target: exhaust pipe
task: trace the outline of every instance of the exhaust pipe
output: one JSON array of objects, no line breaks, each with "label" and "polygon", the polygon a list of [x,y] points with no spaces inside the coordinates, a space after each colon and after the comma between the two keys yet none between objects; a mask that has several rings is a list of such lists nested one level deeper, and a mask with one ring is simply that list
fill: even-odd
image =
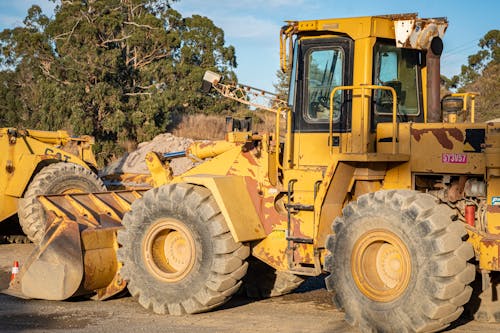
[{"label": "exhaust pipe", "polygon": [[427,122],[432,123],[442,122],[442,118],[440,94],[440,59],[443,49],[443,43],[441,37],[434,37],[431,42],[430,46],[427,50],[426,60],[427,72],[427,80],[426,84],[427,92]]}]

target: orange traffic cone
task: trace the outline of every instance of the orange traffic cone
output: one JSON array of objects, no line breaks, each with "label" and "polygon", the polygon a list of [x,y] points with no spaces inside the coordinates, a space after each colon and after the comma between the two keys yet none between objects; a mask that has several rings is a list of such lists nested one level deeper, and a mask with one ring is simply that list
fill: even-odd
[{"label": "orange traffic cone", "polygon": [[13,281],[18,273],[19,273],[19,265],[18,261],[14,261],[11,273],[11,276],[10,281]]}]

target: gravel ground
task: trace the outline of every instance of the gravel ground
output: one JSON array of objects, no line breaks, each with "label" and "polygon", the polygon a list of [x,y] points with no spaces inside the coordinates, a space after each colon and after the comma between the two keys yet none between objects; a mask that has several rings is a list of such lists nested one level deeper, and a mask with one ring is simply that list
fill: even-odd
[{"label": "gravel ground", "polygon": [[[181,316],[177,317],[157,315],[143,308],[131,297],[126,297],[100,302],[83,299],[64,301],[23,300],[6,295],[0,294],[0,332],[46,332],[59,330],[66,332],[185,332],[218,332],[225,333],[240,332],[244,333],[263,332],[335,332],[339,333],[360,332],[343,321],[343,314],[332,305],[329,293],[325,290],[323,281],[318,278],[309,280],[298,292],[289,295],[258,301],[239,296],[234,297],[229,303],[214,311],[202,314]],[[0,289],[7,287],[10,275],[10,270],[13,260],[19,260],[21,264],[33,248],[33,244],[0,244]],[[500,325],[480,323],[461,318],[448,332],[472,332],[491,333],[500,331]]]}]

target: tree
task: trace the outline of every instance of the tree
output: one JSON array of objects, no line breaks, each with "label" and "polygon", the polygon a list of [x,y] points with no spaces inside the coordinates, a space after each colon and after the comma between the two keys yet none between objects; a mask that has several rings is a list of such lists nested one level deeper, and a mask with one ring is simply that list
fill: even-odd
[{"label": "tree", "polygon": [[491,30],[485,34],[483,38],[480,39],[478,45],[481,49],[475,54],[468,56],[468,65],[463,65],[461,69],[461,74],[452,78],[450,82],[458,87],[462,87],[470,84],[480,77],[483,71],[491,64],[496,64],[500,63],[500,30]]},{"label": "tree", "polygon": [[196,15],[185,19],[171,7],[172,1],[134,0],[67,0],[56,6],[54,20],[44,16],[38,6],[31,7],[22,27],[4,30],[0,35],[0,62],[4,70],[0,71],[0,96],[5,96],[0,105],[1,109],[10,110],[0,120],[11,126],[20,125],[49,130],[65,128],[76,134],[90,134],[95,136],[101,162],[118,151],[116,143],[136,142],[148,140],[167,129],[174,113],[215,112],[230,108],[232,104],[202,94],[198,91],[204,71],[208,69],[221,72],[226,76],[235,77],[233,70],[237,65],[233,46],[225,46],[223,31],[207,18]]},{"label": "tree", "polygon": [[468,64],[462,66],[460,74],[453,77],[449,80],[445,78],[443,80],[447,88],[454,88],[461,92],[471,91],[472,92],[477,92],[481,95],[476,100],[477,121],[483,121],[500,117],[500,82],[499,78],[500,72],[500,30],[491,30],[485,34],[478,44],[481,49],[476,53],[468,57]]},{"label": "tree", "polygon": [[283,72],[282,70],[277,70],[276,74],[277,82],[273,84],[276,93],[280,99],[284,100],[288,100],[289,91],[290,77],[290,71]]},{"label": "tree", "polygon": [[464,87],[463,90],[466,91],[478,92],[480,96],[476,98],[476,117],[477,121],[486,121],[498,118],[500,118],[500,63],[492,63],[483,70],[482,75],[473,82]]}]

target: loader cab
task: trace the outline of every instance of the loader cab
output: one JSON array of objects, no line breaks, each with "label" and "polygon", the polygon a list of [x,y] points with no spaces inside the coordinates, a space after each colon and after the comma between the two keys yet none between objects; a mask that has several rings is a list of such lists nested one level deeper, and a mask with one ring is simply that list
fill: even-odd
[{"label": "loader cab", "polygon": [[[290,82],[289,103],[292,110],[291,134],[292,132],[290,164],[290,168],[305,168],[327,165],[333,148],[333,153],[368,153],[376,151],[375,134],[378,123],[391,123],[393,119],[393,103],[392,94],[385,90],[368,90],[363,93],[347,89],[338,91],[333,96],[329,96],[335,87],[358,85],[372,85],[390,87],[396,90],[398,122],[424,122],[422,75],[425,59],[423,51],[409,48],[398,48],[394,39],[375,37],[368,38],[358,41],[344,34],[332,35],[298,36],[294,43]],[[361,143],[360,137],[364,137],[366,142]],[[330,119],[330,110],[331,106],[333,111]]]},{"label": "loader cab", "polygon": [[[329,125],[330,94],[333,88],[340,86],[348,86],[353,84],[353,67],[354,41],[347,37],[331,37],[295,41],[294,56],[290,85],[289,104],[294,110],[293,131],[303,133],[328,131]],[[423,122],[421,71],[424,58],[420,50],[396,48],[394,40],[380,39],[376,43],[373,49],[373,63],[372,84],[382,86],[389,86],[397,90],[398,110],[401,121]],[[352,108],[352,93],[348,91],[336,93],[333,99],[334,105],[333,124],[334,132],[348,132],[351,126]],[[371,103],[372,129],[378,122],[389,122],[392,114],[392,98],[388,92],[379,90],[373,94]]]}]

